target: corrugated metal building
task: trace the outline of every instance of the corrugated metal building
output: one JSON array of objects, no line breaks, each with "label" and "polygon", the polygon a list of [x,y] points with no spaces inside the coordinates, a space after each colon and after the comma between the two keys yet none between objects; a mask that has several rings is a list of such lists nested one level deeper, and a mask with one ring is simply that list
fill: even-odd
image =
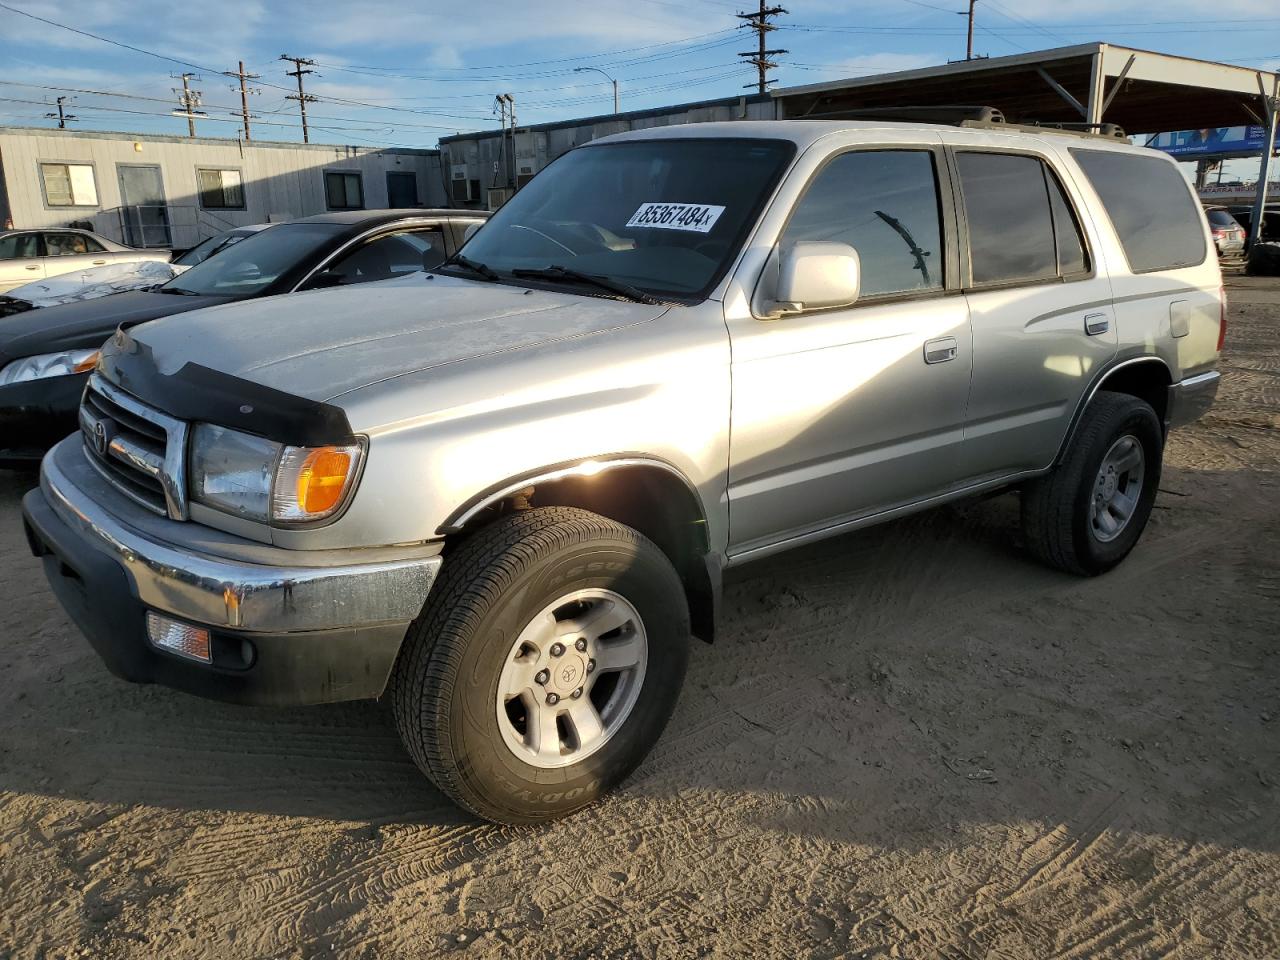
[{"label": "corrugated metal building", "polygon": [[674,124],[745,119],[776,119],[776,105],[773,97],[753,95],[572,120],[517,127],[514,132],[490,131],[441,137],[442,167],[448,176],[451,206],[495,210],[511,194],[510,185],[521,186],[554,159],[582,143],[616,133]]},{"label": "corrugated metal building", "polygon": [[131,245],[184,248],[232,226],[290,219],[338,209],[443,206],[446,195],[438,150],[244,141],[218,138],[0,127],[0,227],[9,218],[18,228],[59,226],[88,222],[97,233]]}]

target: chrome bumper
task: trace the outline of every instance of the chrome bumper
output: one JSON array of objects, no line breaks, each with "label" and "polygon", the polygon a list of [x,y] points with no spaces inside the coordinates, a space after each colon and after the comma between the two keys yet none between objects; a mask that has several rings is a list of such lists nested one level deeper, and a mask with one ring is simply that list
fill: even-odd
[{"label": "chrome bumper", "polygon": [[1215,401],[1221,378],[1217,371],[1212,371],[1179,381],[1169,387],[1166,422],[1169,429],[1186,425],[1202,417],[1212,406]]},{"label": "chrome bumper", "polygon": [[[360,551],[324,551],[325,558],[340,553],[343,561],[314,565],[320,556],[253,544],[256,556],[267,562],[247,562],[193,551],[176,542],[166,542],[143,535],[79,488],[57,462],[59,446],[45,458],[41,471],[41,492],[58,517],[69,526],[84,547],[107,554],[123,568],[137,597],[145,606],[196,623],[248,632],[277,633],[357,627],[393,621],[410,621],[418,615],[443,561],[441,557],[424,555],[432,548],[398,559],[359,562]],[[62,444],[80,442],[74,436]]]}]

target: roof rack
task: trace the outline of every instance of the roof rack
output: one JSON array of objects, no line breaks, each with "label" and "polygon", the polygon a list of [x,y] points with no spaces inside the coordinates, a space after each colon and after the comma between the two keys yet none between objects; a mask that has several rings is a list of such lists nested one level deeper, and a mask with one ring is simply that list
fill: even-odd
[{"label": "roof rack", "polygon": [[886,120],[949,125],[970,128],[996,128],[1029,132],[1051,131],[1082,136],[1127,140],[1126,134],[1119,125],[1111,123],[1092,124],[1080,122],[1041,122],[1037,121],[1009,123],[1000,109],[990,106],[960,105],[909,106],[868,108],[842,108],[817,113],[810,111],[798,119]]}]

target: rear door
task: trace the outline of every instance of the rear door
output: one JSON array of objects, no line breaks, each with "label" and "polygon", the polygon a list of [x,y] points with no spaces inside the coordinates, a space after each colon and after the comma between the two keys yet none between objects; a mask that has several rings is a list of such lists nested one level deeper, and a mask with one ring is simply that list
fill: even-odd
[{"label": "rear door", "polygon": [[41,256],[41,242],[39,234],[33,232],[6,235],[0,238],[0,293],[17,286],[46,278],[44,262]]},{"label": "rear door", "polygon": [[974,147],[955,137],[954,161],[962,215],[965,288],[973,330],[973,380],[965,421],[965,474],[974,483],[1044,467],[1051,463],[1092,375],[1117,352],[1112,287],[1100,263],[1096,229],[1073,185],[1060,173],[1051,153],[1024,148]]}]

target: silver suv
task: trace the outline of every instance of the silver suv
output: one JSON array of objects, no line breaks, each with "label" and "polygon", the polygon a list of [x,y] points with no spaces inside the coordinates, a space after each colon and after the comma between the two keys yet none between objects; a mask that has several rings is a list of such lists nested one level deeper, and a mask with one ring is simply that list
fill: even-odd
[{"label": "silver suv", "polygon": [[1153,508],[1167,429],[1200,416],[1215,397],[1225,309],[1220,275],[1204,213],[1171,159],[1117,140],[1007,127],[957,128],[905,123],[784,121],[675,126],[611,137],[571,151],[530,182],[442,268],[380,283],[216,307],[118,332],[106,348],[84,396],[80,432],[51,451],[24,509],[31,542],[57,594],[108,665],[123,677],[244,703],[308,703],[388,696],[408,752],[443,792],[480,817],[525,824],[573,812],[625,778],[657,740],[678,698],[691,635],[711,642],[726,568],[958,498],[1002,489],[1019,490],[1029,552],[1051,565],[1083,576],[1106,573],[1133,549]]}]

